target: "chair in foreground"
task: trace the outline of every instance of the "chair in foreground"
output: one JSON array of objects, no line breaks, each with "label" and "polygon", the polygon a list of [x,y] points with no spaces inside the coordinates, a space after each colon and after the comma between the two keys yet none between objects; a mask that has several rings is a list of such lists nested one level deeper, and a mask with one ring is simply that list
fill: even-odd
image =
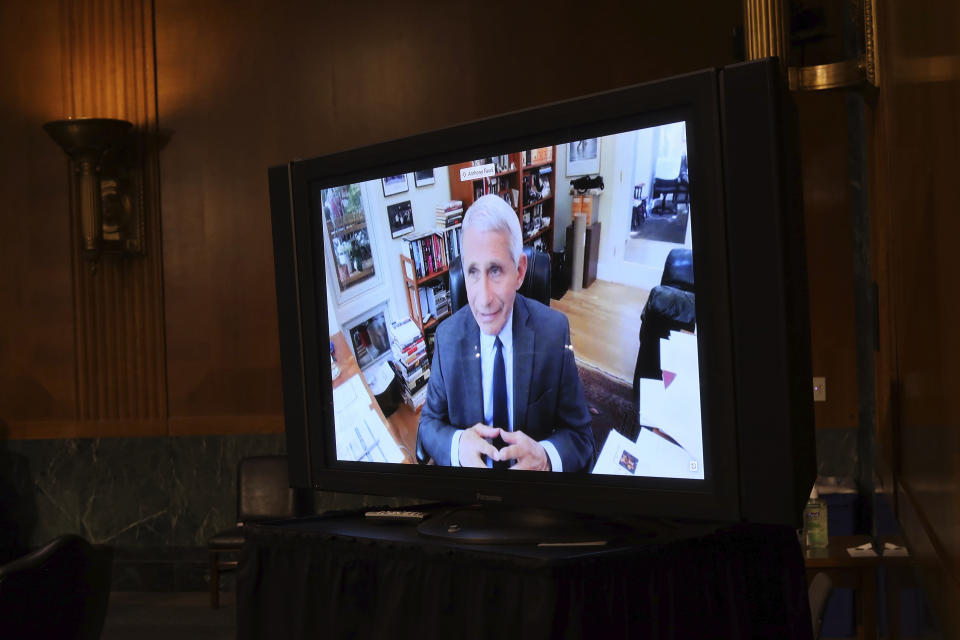
[{"label": "chair in foreground", "polygon": [[238,464],[237,479],[237,523],[235,527],[220,532],[208,539],[208,547],[210,563],[210,588],[211,608],[219,608],[220,571],[237,568],[238,564],[235,554],[241,550],[244,540],[244,525],[249,522],[297,517],[313,513],[313,492],[305,489],[294,489],[290,487],[286,455],[247,457]]},{"label": "chair in foreground", "polygon": [[112,550],[105,548],[95,548],[78,536],[66,535],[57,538],[40,548],[0,567],[0,638],[49,638],[85,640],[99,638],[103,627],[109,599],[112,567]]}]

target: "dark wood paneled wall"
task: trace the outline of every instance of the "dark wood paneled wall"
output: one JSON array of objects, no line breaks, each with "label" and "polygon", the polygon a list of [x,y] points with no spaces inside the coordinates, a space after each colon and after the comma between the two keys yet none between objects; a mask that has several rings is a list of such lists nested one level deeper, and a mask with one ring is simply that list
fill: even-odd
[{"label": "dark wood paneled wall", "polygon": [[855,342],[852,216],[850,206],[846,106],[844,93],[839,91],[794,93],[797,106],[798,134],[801,144],[801,162],[809,278],[812,357],[812,374],[826,378],[827,401],[814,403],[815,423],[820,428],[854,428],[857,424],[857,380]]},{"label": "dark wood paneled wall", "polygon": [[63,117],[61,44],[57,2],[0,3],[0,134],[0,280],[0,437],[12,422],[29,421],[41,432],[58,431],[64,422],[76,420],[77,410],[71,256],[73,238],[68,215],[68,171],[67,158],[40,127],[43,122]]},{"label": "dark wood paneled wall", "polygon": [[166,405],[162,315],[162,264],[156,131],[157,119],[153,51],[152,2],[143,0],[72,0],[59,3],[64,112],[69,117],[88,116],[119,118],[132,122],[137,130],[137,156],[141,169],[137,175],[138,203],[144,209],[146,246],[144,257],[124,259],[106,256],[91,264],[79,256],[75,239],[80,237],[80,220],[75,211],[72,219],[73,277],[78,417],[81,423],[99,423],[97,429],[156,436],[165,432]]},{"label": "dark wood paneled wall", "polygon": [[[162,158],[170,425],[175,434],[239,428],[234,416],[278,416],[270,423],[280,428],[280,388],[266,166],[392,138],[544,102],[732,61],[729,33],[740,18],[737,2],[711,5],[705,20],[686,21],[679,8],[598,3],[586,10],[580,5],[492,2],[479,9],[471,3],[291,3],[283,5],[251,0],[232,3],[228,12],[217,2],[164,0],[157,3],[158,90],[162,126],[173,134]],[[652,27],[683,22],[684,42],[698,42],[696,47],[681,45],[674,31]]]},{"label": "dark wood paneled wall", "polygon": [[[4,158],[5,178],[16,195],[30,195],[6,211],[11,220],[20,219],[27,235],[4,234],[4,254],[18,261],[3,270],[11,285],[20,288],[26,304],[21,307],[13,297],[5,312],[4,344],[23,358],[4,362],[4,376],[14,379],[5,389],[0,417],[12,437],[100,434],[145,435],[165,433],[166,404],[162,320],[162,297],[158,168],[150,134],[156,127],[152,2],[141,0],[75,0],[20,7],[20,14],[5,16],[6,31],[41,36],[41,42],[13,42],[27,47],[2,58],[16,67],[36,54],[44,66],[28,66],[13,90],[23,92],[13,109],[32,103],[33,110],[12,114],[22,125],[10,128],[15,140],[24,142],[13,147]],[[38,128],[44,120],[84,116],[114,117],[133,121],[138,131],[137,151],[142,169],[138,175],[139,202],[145,211],[147,245],[146,258],[129,260],[103,259],[91,264],[79,256],[80,221],[68,205],[73,176],[66,157]],[[24,245],[23,239],[36,233],[29,222],[36,217],[44,225],[57,220],[55,231]],[[36,357],[48,349],[47,339],[58,347],[59,359],[47,363]],[[42,158],[42,164],[24,172],[22,159]],[[55,298],[56,307],[32,306],[28,301]],[[23,29],[22,18],[32,22],[33,29]],[[59,398],[50,393],[55,383]],[[57,335],[38,339],[45,332]]]},{"label": "dark wood paneled wall", "polygon": [[[520,3],[516,2],[412,4],[237,1],[228,5],[214,1],[47,0],[0,4],[0,71],[13,80],[0,86],[3,179],[0,194],[5,207],[0,244],[0,421],[14,437],[257,432],[282,430],[279,369],[266,174],[267,166],[591,92],[733,62],[732,30],[742,21],[741,2],[702,3],[695,12],[679,3]],[[168,144],[158,153],[161,228],[148,230],[149,253],[139,275],[128,267],[91,274],[70,258],[77,236],[70,231],[67,159],[39,128],[44,121],[63,117],[82,104],[150,126],[152,117]],[[828,376],[828,403],[817,406],[817,426],[853,426],[856,406],[849,227],[842,110],[821,95],[801,100],[800,121],[803,143],[815,374]],[[155,95],[149,85],[151,46],[155,55]],[[154,33],[142,26],[152,9]],[[89,40],[94,49],[76,50]]]},{"label": "dark wood paneled wall", "polygon": [[960,333],[957,320],[960,315],[960,271],[957,260],[957,243],[960,233],[956,185],[960,167],[960,7],[955,2],[924,0],[908,5],[888,0],[880,3],[881,86],[873,131],[874,182],[871,195],[875,205],[875,266],[878,277],[881,313],[881,356],[878,361],[879,439],[887,490],[893,489],[900,521],[935,602],[946,638],[960,635],[957,605],[960,600],[960,404],[956,401],[960,384]]}]

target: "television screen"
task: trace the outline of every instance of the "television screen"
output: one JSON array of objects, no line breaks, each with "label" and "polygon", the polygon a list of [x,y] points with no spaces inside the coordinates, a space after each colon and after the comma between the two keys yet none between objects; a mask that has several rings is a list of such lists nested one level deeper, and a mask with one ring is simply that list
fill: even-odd
[{"label": "television screen", "polygon": [[808,345],[802,232],[783,99],[772,61],[671,78],[277,167],[270,171],[288,446],[293,483],[346,491],[718,520],[794,521],[813,477]]},{"label": "television screen", "polygon": [[[492,349],[497,332],[503,333],[505,402],[515,409],[502,428],[532,437],[529,449],[545,454],[551,471],[637,477],[704,479],[705,466],[700,408],[699,366],[692,272],[682,288],[660,284],[667,261],[692,265],[696,203],[691,201],[686,122],[678,121],[603,136],[479,158],[426,171],[434,179],[419,191],[409,192],[414,173],[313,189],[313,223],[323,228],[326,284],[335,288],[371,276],[373,251],[380,252],[387,270],[406,270],[403,282],[386,282],[376,302],[393,302],[390,320],[362,321],[363,334],[350,330],[347,375],[342,372],[333,380],[333,427],[336,462],[414,463],[415,440],[427,441],[429,461],[446,466],[480,466],[492,469],[507,439],[494,429],[494,359]],[[451,308],[450,269],[458,263],[465,274],[494,258],[465,245],[464,230],[482,214],[514,217],[517,246],[527,245],[549,257],[559,226],[581,215],[584,224],[603,233],[603,219],[609,226],[601,251],[607,250],[598,278],[580,290],[538,302],[555,312],[548,313],[528,300],[516,302],[518,266],[508,250],[497,270],[513,272],[514,278],[479,276],[500,289],[457,310]],[[374,400],[370,382],[380,377],[402,389],[404,420],[391,420]],[[489,449],[470,460],[456,452],[465,431],[477,424],[488,426],[480,440],[502,443],[496,454]],[[542,325],[527,328],[518,316],[531,310],[559,327],[555,340]],[[657,342],[658,362],[637,362],[641,335]],[[662,314],[651,291],[678,307],[674,313]],[[495,327],[480,326],[476,316],[496,309]],[[597,308],[618,318],[616,324],[598,325]],[[507,458],[514,469],[531,469],[522,458]],[[605,179],[603,187],[577,183],[598,176]],[[658,334],[644,330],[644,322],[663,325]],[[521,393],[539,414],[518,406]],[[374,218],[385,213],[387,224],[377,231]],[[480,403],[463,392],[475,386]],[[529,332],[529,345],[518,347],[524,332]],[[470,342],[465,354],[458,347],[464,337]],[[569,278],[569,270],[556,270],[559,278]],[[407,285],[416,297],[408,306]],[[600,264],[600,254],[586,257]]]}]

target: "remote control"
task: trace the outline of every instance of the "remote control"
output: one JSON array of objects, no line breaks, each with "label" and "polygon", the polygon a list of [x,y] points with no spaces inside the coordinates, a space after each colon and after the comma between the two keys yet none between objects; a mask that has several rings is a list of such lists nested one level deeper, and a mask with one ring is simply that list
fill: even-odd
[{"label": "remote control", "polygon": [[384,510],[380,511],[369,511],[365,513],[366,520],[381,522],[404,522],[413,523],[422,521],[428,515],[424,512],[404,510]]}]

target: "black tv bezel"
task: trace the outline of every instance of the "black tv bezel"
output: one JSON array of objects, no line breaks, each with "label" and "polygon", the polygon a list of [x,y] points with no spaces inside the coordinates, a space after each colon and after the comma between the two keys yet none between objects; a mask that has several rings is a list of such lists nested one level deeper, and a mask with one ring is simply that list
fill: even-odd
[{"label": "black tv bezel", "polygon": [[[291,462],[291,481],[318,489],[465,502],[489,501],[590,512],[732,521],[740,519],[738,459],[731,315],[728,272],[719,71],[708,70],[507,114],[406,138],[301,161],[271,170],[271,207],[273,212],[288,443],[288,453],[305,446],[306,460]],[[692,226],[697,297],[705,480],[693,480],[561,474],[478,471],[425,466],[328,463],[332,420],[332,385],[324,348],[329,331],[326,312],[326,280],[323,257],[322,225],[312,224],[310,193],[312,185],[333,186],[462,162],[469,159],[671,122],[686,120],[692,203],[697,204]],[[298,284],[292,291],[290,277]]]}]

